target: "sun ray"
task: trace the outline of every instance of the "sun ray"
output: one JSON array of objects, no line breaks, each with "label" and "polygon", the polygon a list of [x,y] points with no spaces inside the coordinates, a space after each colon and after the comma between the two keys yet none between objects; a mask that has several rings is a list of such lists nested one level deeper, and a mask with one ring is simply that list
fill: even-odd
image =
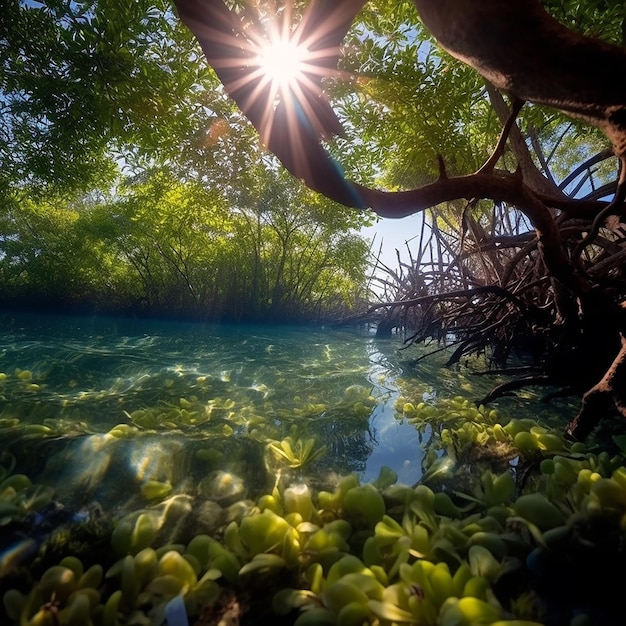
[{"label": "sun ray", "polygon": [[278,91],[289,90],[302,79],[305,65],[309,51],[304,47],[293,40],[281,38],[270,42],[260,51],[259,62],[259,67],[268,79],[278,87]]},{"label": "sun ray", "polygon": [[296,177],[306,181],[309,186],[345,203],[361,207],[363,202],[355,198],[356,187],[345,180],[342,168],[326,151],[322,142],[334,136],[343,134],[341,123],[325,92],[324,78],[343,76],[337,68],[341,45],[355,14],[362,6],[364,0],[310,0],[300,19],[290,0],[284,0],[279,10],[250,1],[243,9],[229,8],[223,0],[204,0],[196,5],[196,0],[175,0],[185,22],[197,36],[209,63],[215,70],[224,87],[259,133],[262,142]]}]

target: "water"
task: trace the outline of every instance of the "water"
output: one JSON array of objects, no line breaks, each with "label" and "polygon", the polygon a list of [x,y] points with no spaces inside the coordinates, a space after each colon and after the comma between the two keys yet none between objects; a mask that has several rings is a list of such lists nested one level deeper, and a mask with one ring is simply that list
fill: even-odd
[{"label": "water", "polygon": [[[106,509],[124,509],[145,505],[155,484],[176,493],[209,493],[222,504],[266,492],[285,471],[313,483],[327,484],[333,476],[356,472],[364,482],[376,479],[383,465],[395,470],[401,483],[413,484],[420,479],[423,454],[417,432],[394,408],[407,355],[399,350],[400,340],[386,340],[344,331],[283,327],[224,326],[77,317],[3,315],[0,320],[0,451],[14,455],[18,470],[27,473],[35,483],[54,489],[55,496],[76,509],[94,500]],[[465,377],[453,370],[441,370],[441,359],[422,363],[416,391],[424,398],[461,394],[475,397],[485,392],[494,381]],[[285,438],[296,453],[290,458]]]}]

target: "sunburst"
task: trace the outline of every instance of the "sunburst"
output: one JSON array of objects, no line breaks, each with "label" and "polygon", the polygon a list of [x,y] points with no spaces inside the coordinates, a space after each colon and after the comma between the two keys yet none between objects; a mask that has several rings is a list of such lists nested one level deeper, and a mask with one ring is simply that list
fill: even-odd
[{"label": "sunburst", "polygon": [[263,144],[274,153],[293,175],[305,181],[314,189],[336,196],[334,187],[342,187],[340,197],[353,204],[354,187],[346,184],[341,168],[326,152],[321,142],[343,132],[340,121],[325,93],[324,80],[330,77],[339,79],[344,75],[337,68],[342,42],[356,12],[362,6],[363,0],[311,0],[300,18],[291,0],[280,2],[280,11],[250,0],[244,9],[229,8],[223,0],[175,0],[181,16],[200,41],[208,62],[214,69],[229,94],[258,131]]},{"label": "sunburst", "polygon": [[252,115],[252,120],[264,139],[269,138],[276,124],[289,125],[289,133],[297,133],[296,125],[303,122],[319,136],[328,136],[337,132],[336,127],[330,120],[334,115],[323,93],[322,82],[323,78],[339,74],[336,68],[339,46],[333,42],[331,34],[337,27],[336,18],[333,12],[321,19],[311,16],[306,12],[298,21],[291,0],[287,0],[282,11],[272,15],[266,14],[248,22],[238,38],[238,45],[247,59],[246,69],[237,76],[229,91],[239,91],[244,110]]},{"label": "sunburst", "polygon": [[294,29],[288,15],[278,24],[274,23],[271,28],[260,36],[256,32],[251,38],[250,43],[254,51],[254,59],[249,77],[255,84],[253,97],[257,98],[257,106],[264,108],[259,129],[263,136],[268,136],[274,124],[277,107],[282,106],[288,117],[292,117],[297,110],[299,116],[304,116],[312,126],[318,126],[317,113],[311,106],[311,101],[317,99],[320,92],[321,73],[318,63],[319,53],[312,52],[308,44],[312,42],[301,39],[298,29]]},{"label": "sunburst", "polygon": [[260,51],[258,58],[259,68],[266,80],[270,81],[277,92],[293,92],[305,77],[305,69],[310,56],[310,51],[304,46],[288,38],[279,38],[272,41],[268,41]]}]

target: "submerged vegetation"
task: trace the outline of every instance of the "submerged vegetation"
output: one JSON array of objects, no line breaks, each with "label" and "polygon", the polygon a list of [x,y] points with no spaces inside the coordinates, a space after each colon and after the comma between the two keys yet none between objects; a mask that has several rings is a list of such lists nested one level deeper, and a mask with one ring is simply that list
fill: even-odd
[{"label": "submerged vegetation", "polygon": [[[420,485],[401,485],[392,469],[382,467],[378,480],[363,484],[354,473],[312,490],[301,478],[302,463],[286,458],[290,471],[279,476],[274,487],[252,500],[235,500],[214,517],[210,532],[197,533],[197,526],[188,522],[195,505],[193,499],[170,484],[145,483],[139,488],[147,504],[120,516],[111,513],[97,540],[82,544],[71,539],[89,522],[81,518],[64,527],[30,566],[8,571],[13,555],[5,553],[3,605],[11,624],[120,626],[134,624],[216,624],[229,618],[233,623],[254,624],[263,619],[294,625],[384,626],[394,624],[532,626],[540,624],[617,624],[622,611],[621,591],[626,581],[623,518],[626,513],[626,471],[623,452],[597,452],[580,443],[572,444],[530,420],[504,420],[459,400],[407,408],[416,422],[429,419],[434,411],[456,422],[463,411],[462,437],[457,437],[458,429],[441,430],[430,443],[445,454],[432,460]],[[14,460],[6,454],[0,491],[3,530],[11,532],[30,516],[43,515],[55,494],[37,489],[24,474],[12,474]],[[467,464],[476,447],[486,447],[493,453]],[[283,440],[281,450],[291,450],[294,442]],[[69,544],[75,549],[54,560]],[[441,459],[455,460],[445,467]],[[489,431],[489,442],[480,436]],[[300,451],[313,449],[305,443]]]},{"label": "submerged vegetation", "polygon": [[[180,327],[160,327],[162,334],[130,336],[112,334],[111,322],[87,325],[77,317],[55,325],[57,336],[31,320],[13,320],[21,335],[3,347],[5,364],[32,362],[31,370],[17,367],[1,376],[0,523],[3,537],[0,570],[3,623],[15,625],[148,626],[204,626],[218,623],[363,626],[478,624],[506,626],[614,624],[621,610],[619,589],[625,584],[622,517],[626,514],[626,463],[624,438],[607,432],[587,444],[568,442],[560,433],[564,418],[509,417],[502,409],[475,405],[470,399],[485,383],[459,371],[423,368],[422,378],[404,377],[392,364],[393,343],[364,337],[299,332],[287,341],[287,329],[235,335],[250,343],[248,365],[232,362],[219,335],[201,326],[185,340]],[[404,457],[396,455],[394,468],[382,463],[373,478],[364,481],[361,461],[382,441],[366,446],[373,416],[383,406],[392,411],[391,420],[417,432],[415,456],[421,466],[410,481],[398,480]],[[577,575],[579,565],[594,573],[593,581]],[[79,342],[79,333],[93,336],[88,346]],[[188,361],[172,366],[184,351]],[[227,334],[234,355],[239,345]],[[359,361],[357,341],[364,342]],[[303,350],[308,370],[301,368]]]}]

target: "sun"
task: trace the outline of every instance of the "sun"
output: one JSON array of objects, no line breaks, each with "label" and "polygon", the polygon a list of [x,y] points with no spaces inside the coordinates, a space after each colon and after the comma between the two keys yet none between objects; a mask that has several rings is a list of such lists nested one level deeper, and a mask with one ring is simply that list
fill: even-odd
[{"label": "sun", "polygon": [[270,82],[275,91],[293,91],[303,79],[309,52],[305,46],[287,38],[279,38],[268,42],[260,49],[258,57],[259,68],[265,80]]},{"label": "sun", "polygon": [[[333,43],[332,37],[337,27],[334,21],[322,21],[305,13],[300,20],[294,19],[291,0],[284,0],[285,10],[275,15],[246,15],[244,20],[239,14],[233,14],[233,26],[228,26],[223,37],[215,35],[215,48],[209,48],[209,55],[213,55],[213,63],[227,90],[257,129],[264,144],[276,148],[289,134],[305,132],[312,136],[325,137],[341,133],[340,125],[323,91],[323,79],[337,74],[338,46]],[[218,13],[215,20],[231,23],[227,18]],[[296,151],[301,148],[295,144],[287,149]]]}]

